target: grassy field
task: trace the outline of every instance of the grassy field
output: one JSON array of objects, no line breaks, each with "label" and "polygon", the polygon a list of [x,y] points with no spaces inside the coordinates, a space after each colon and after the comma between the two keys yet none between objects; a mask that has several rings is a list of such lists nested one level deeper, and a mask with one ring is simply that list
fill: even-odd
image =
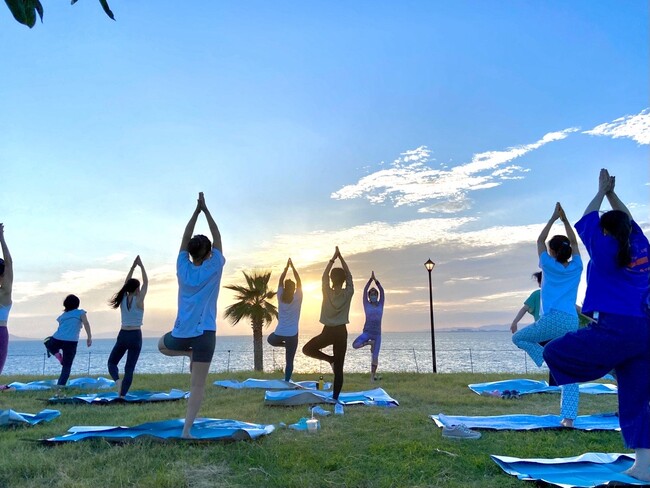
[{"label": "grassy field", "polygon": [[[623,448],[619,433],[570,431],[510,432],[485,432],[480,440],[454,441],[445,439],[428,415],[440,413],[455,415],[490,415],[514,413],[542,414],[559,412],[559,395],[528,395],[516,401],[477,396],[467,388],[466,384],[511,378],[513,375],[447,374],[443,375],[396,373],[385,374],[379,385],[400,402],[399,408],[347,407],[344,416],[321,418],[321,430],[315,435],[281,428],[257,441],[207,444],[165,443],[146,440],[117,445],[98,440],[46,447],[34,441],[64,433],[72,425],[135,425],[143,422],[184,417],[185,401],[143,405],[60,405],[61,416],[52,422],[30,427],[9,428],[0,432],[0,487],[7,487],[190,487],[194,488],[255,486],[272,487],[506,487],[527,485],[501,471],[489,458],[490,453],[523,457],[550,457],[571,456],[590,451],[621,452]],[[265,424],[292,423],[307,415],[307,407],[264,407],[262,391],[235,391],[209,386],[200,416],[233,419]],[[47,392],[0,392],[0,408],[35,413],[46,407]],[[189,375],[137,375],[132,388],[165,391],[171,388],[189,389]],[[580,414],[616,411],[616,395],[581,395]],[[366,390],[371,387],[367,375],[347,374],[344,391]],[[209,382],[219,379],[276,378],[282,375],[261,375],[246,373],[210,375]],[[34,380],[22,377],[3,377],[3,382]],[[314,375],[297,375],[295,380],[315,379]]]}]

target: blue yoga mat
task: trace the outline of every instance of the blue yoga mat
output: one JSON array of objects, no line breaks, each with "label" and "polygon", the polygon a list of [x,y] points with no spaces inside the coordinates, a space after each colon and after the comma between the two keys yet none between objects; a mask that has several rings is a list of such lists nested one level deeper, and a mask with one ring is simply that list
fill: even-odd
[{"label": "blue yoga mat", "polygon": [[71,397],[53,397],[47,400],[49,404],[84,404],[105,405],[111,403],[143,403],[167,401],[173,401],[188,398],[189,392],[173,389],[168,392],[137,391],[129,392],[124,398],[120,398],[118,392],[110,392],[91,394],[78,395]]},{"label": "blue yoga mat", "polygon": [[[438,427],[461,424],[465,424],[469,429],[508,430],[530,430],[553,429],[566,429],[561,424],[562,417],[555,415],[544,415],[540,416],[521,414],[490,416],[453,416],[440,414],[430,416]],[[579,416],[575,419],[574,428],[580,430],[599,430],[620,431],[619,418],[614,414],[599,414],[595,415]]]},{"label": "blue yoga mat", "polygon": [[16,412],[13,410],[4,410],[0,411],[0,426],[22,425],[27,424],[34,425],[46,421],[50,421],[60,416],[60,411],[56,410],[45,409],[36,414],[22,413]]},{"label": "blue yoga mat", "polygon": [[[316,390],[286,390],[284,391],[269,391],[265,392],[265,404],[272,406],[284,406],[327,403],[336,403],[332,398],[332,392]],[[353,405],[358,404],[382,406],[399,406],[398,402],[387,394],[382,388],[377,388],[372,390],[357,392],[341,393],[339,397],[339,402],[345,405]]]},{"label": "blue yoga mat", "polygon": [[[214,382],[213,385],[229,389],[253,389],[276,390],[292,390],[307,389],[316,390],[318,382],[314,381],[287,382],[283,380],[277,379],[265,380],[249,378],[244,381],[240,382],[236,380],[219,380]],[[328,390],[332,388],[332,383],[324,383],[324,390]]]},{"label": "blue yoga mat", "polygon": [[[70,428],[67,434],[47,439],[41,439],[45,443],[55,443],[74,442],[91,438],[100,438],[110,441],[118,442],[142,437],[163,440],[181,439],[182,428],[184,423],[184,419],[174,419],[170,420],[145,423],[133,427],[117,426],[75,426]],[[268,435],[276,428],[272,425],[255,424],[227,419],[200,418],[195,420],[191,432],[197,441],[227,441],[255,439],[263,435]]]},{"label": "blue yoga mat", "polygon": [[[473,384],[467,385],[471,390],[480,395],[485,395],[496,391],[500,394],[507,390],[516,390],[521,395],[539,393],[560,393],[561,389],[557,386],[549,386],[546,381],[542,381],[527,379],[511,379],[499,381]],[[613,384],[603,383],[581,383],[579,389],[581,394],[617,394],[617,386]]]},{"label": "blue yoga mat", "polygon": [[[115,381],[102,377],[98,378],[76,378],[68,381],[66,387],[71,388],[98,389],[107,389],[115,386]],[[57,379],[51,379],[49,380],[42,380],[25,383],[19,382],[15,382],[11,383],[7,386],[17,391],[37,391],[48,390],[56,387]]]},{"label": "blue yoga mat", "polygon": [[547,459],[524,459],[512,457],[491,455],[491,459],[507,473],[526,481],[541,481],[564,488],[590,488],[604,485],[625,484],[641,486],[647,486],[647,484],[621,473],[630,468],[634,461],[634,454],[609,453],[586,453],[575,457]]}]

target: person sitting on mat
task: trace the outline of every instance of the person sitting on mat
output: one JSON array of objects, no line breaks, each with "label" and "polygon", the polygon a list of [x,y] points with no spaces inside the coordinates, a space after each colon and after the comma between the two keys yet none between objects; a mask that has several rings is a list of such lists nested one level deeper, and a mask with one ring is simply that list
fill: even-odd
[{"label": "person sitting on mat", "polygon": [[[191,428],[200,408],[203,399],[206,382],[215,347],[216,323],[216,305],[225,259],[222,253],[222,245],[220,232],[206,205],[203,193],[199,193],[196,207],[184,231],[176,266],[179,287],[178,296],[178,311],[173,330],[164,335],[160,340],[158,346],[162,353],[169,356],[177,356],[184,355],[190,357],[191,382],[190,393],[182,435],[183,438],[192,438]],[[212,243],[204,234],[192,236],[198,217],[202,211],[205,216],[213,239]]]},{"label": "person sitting on mat", "polygon": [[[118,334],[116,342],[109,356],[107,363],[109,374],[116,383],[117,390],[122,398],[127,394],[132,383],[134,370],[142,348],[142,330],[144,310],[144,301],[148,288],[148,278],[139,254],[135,259],[121,289],[110,299],[109,304],[114,309],[120,308],[121,314],[121,328]],[[118,365],[125,353],[127,357],[124,369],[124,377],[120,381]],[[142,288],[140,285],[140,281],[132,277],[135,270],[139,265],[142,276]]]},{"label": "person sitting on mat", "polygon": [[[329,362],[334,372],[333,393],[333,400],[337,402],[335,406],[335,414],[343,414],[343,406],[338,401],[343,384],[343,370],[347,345],[347,329],[346,325],[349,321],[349,312],[351,301],[354,291],[352,276],[346,263],[337,246],[334,254],[326,267],[322,276],[322,289],[323,299],[321,308],[320,321],[323,325],[323,329],[321,333],[313,338],[304,345],[303,352],[306,356]],[[324,354],[321,349],[331,345],[333,349],[333,355]],[[332,268],[336,258],[340,260],[342,268]],[[332,284],[330,288],[330,279]]]},{"label": "person sitting on mat", "polygon": [[87,347],[92,346],[92,338],[90,324],[85,310],[79,308],[80,304],[80,299],[76,296],[71,294],[66,297],[63,303],[64,309],[64,313],[57,318],[59,325],[57,331],[45,341],[45,346],[49,354],[54,356],[60,361],[62,368],[60,375],[57,382],[57,386],[65,386],[69,378],[73,362],[76,355],[81,328],[84,327],[87,335]]},{"label": "person sitting on mat", "polygon": [[[575,306],[578,287],[583,267],[578,248],[577,238],[559,202],[558,202],[550,219],[542,230],[537,240],[537,246],[540,266],[543,273],[541,288],[541,298],[542,310],[540,318],[537,322],[516,332],[512,338],[514,344],[528,353],[537,366],[541,368],[543,361],[542,353],[544,349],[540,342],[551,340],[578,329],[578,317]],[[562,425],[571,428],[578,413],[579,389],[577,384],[569,384],[561,387],[561,407]],[[549,241],[547,250],[546,239],[553,225],[559,219],[563,222],[567,236],[557,234]]]},{"label": "person sitting on mat", "polygon": [[2,250],[3,259],[0,259],[0,372],[1,374],[7,357],[9,337],[7,325],[12,303],[13,267],[13,262],[4,235],[4,224],[0,222],[0,246]]},{"label": "person sitting on mat", "polygon": [[518,331],[518,322],[524,317],[526,313],[532,315],[534,322],[538,321],[540,317],[541,301],[540,295],[541,293],[542,272],[539,271],[532,274],[532,277],[538,282],[538,289],[534,290],[524,302],[523,306],[518,312],[516,316],[513,320],[510,329],[513,334]]},{"label": "person sitting on mat", "polygon": [[[272,347],[285,347],[285,381],[290,382],[294,365],[294,360],[298,345],[298,332],[302,301],[303,297],[301,279],[292,262],[290,257],[279,279],[277,292],[278,300],[278,323],[274,332],[267,337],[267,341]],[[289,267],[292,270],[295,282],[290,279],[285,280]]]},{"label": "person sitting on mat", "polygon": [[[650,369],[650,312],[647,301],[650,276],[649,253],[649,241],[632,217],[630,211],[615,193],[615,178],[610,176],[606,169],[601,169],[597,194],[587,206],[582,218],[574,225],[590,257],[587,273],[587,286],[583,309],[586,314],[592,314],[596,322],[552,341],[544,350],[544,359],[559,384],[592,381],[605,375],[613,368],[616,372],[618,387],[619,423],[626,448],[635,449],[635,463],[625,474],[646,482],[650,482]],[[613,210],[598,215],[605,196]]]},{"label": "person sitting on mat", "polygon": [[[362,334],[353,341],[353,348],[358,349],[370,345],[371,349],[371,382],[375,382],[378,363],[378,359],[381,342],[381,323],[383,314],[385,294],[382,286],[375,276],[374,271],[372,271],[371,276],[364,288],[363,297],[363,301],[365,316],[365,321]],[[373,282],[373,280],[377,288],[370,288]]]}]

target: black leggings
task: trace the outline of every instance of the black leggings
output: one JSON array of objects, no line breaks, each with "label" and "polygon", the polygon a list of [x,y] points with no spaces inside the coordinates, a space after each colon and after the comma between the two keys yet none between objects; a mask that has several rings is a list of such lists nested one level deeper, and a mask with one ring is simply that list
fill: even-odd
[{"label": "black leggings", "polygon": [[[332,366],[334,372],[333,393],[333,399],[338,400],[343,384],[343,370],[347,345],[347,338],[348,336],[346,324],[334,326],[324,326],[321,333],[306,343],[302,351],[306,356],[329,362]],[[333,355],[331,356],[324,353],[320,350],[330,345],[333,345]]]},{"label": "black leggings", "polygon": [[126,363],[124,369],[124,375],[120,390],[120,396],[125,396],[129,389],[132,383],[134,370],[140,354],[142,346],[142,333],[140,329],[126,330],[121,329],[118,335],[116,343],[113,348],[108,359],[108,371],[113,380],[119,380],[119,374],[118,365],[126,352],[127,356]]},{"label": "black leggings", "polygon": [[285,358],[286,362],[285,371],[285,381],[290,382],[294,366],[294,360],[298,345],[298,334],[291,336],[286,336],[276,335],[275,333],[271,333],[267,338],[267,342],[274,347],[285,347]]},{"label": "black leggings", "polygon": [[61,373],[56,384],[62,386],[66,385],[70,375],[73,362],[76,355],[78,342],[76,341],[68,341],[60,340],[52,337],[44,344],[51,355],[61,352],[62,354],[62,368]]}]

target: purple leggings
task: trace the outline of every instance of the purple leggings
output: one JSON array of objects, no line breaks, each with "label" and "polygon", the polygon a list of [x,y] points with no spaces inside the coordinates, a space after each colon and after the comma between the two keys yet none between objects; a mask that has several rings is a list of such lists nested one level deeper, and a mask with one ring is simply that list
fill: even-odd
[{"label": "purple leggings", "polygon": [[552,374],[560,385],[579,382],[592,381],[605,375],[612,369],[616,370],[618,386],[619,420],[626,447],[631,449],[650,448],[650,367],[650,321],[646,318],[620,315],[601,312],[598,323],[590,325],[551,341],[543,350],[544,358]]},{"label": "purple leggings", "polygon": [[8,330],[6,326],[2,326],[0,329],[0,374],[2,373],[5,363],[7,355],[9,338],[8,334]]}]

